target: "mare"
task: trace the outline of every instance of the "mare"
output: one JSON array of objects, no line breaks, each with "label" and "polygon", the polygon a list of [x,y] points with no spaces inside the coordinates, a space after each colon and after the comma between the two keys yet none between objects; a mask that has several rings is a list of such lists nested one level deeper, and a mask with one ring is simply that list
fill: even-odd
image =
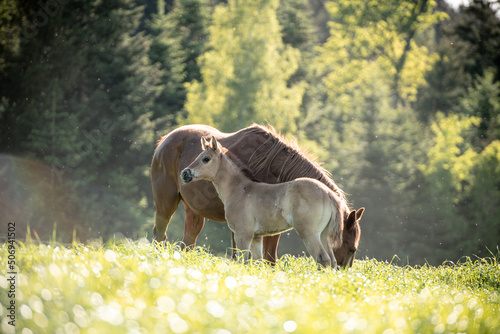
[{"label": "mare", "polygon": [[[212,127],[204,125],[191,125],[179,127],[161,138],[154,153],[151,165],[151,177],[153,194],[156,208],[155,224],[153,231],[155,239],[160,242],[166,240],[166,231],[171,218],[182,200],[186,214],[185,218],[183,244],[189,247],[194,246],[207,218],[214,221],[225,222],[224,208],[212,183],[208,181],[202,181],[186,184],[180,180],[180,172],[201,153],[200,138],[213,136],[252,172],[256,180],[267,183],[281,183],[301,177],[313,178],[323,183],[345,201],[345,195],[332,179],[329,173],[316,162],[304,154],[295,142],[286,140],[272,128],[255,124],[234,133],[223,133]],[[335,249],[335,256],[340,266],[351,266],[358,248],[361,231],[358,219],[351,223],[345,219],[341,248]],[[264,258],[273,264],[277,258],[277,248],[280,234],[263,237]]]},{"label": "mare", "polygon": [[[262,237],[277,234],[294,228],[303,241],[308,251],[318,263],[325,267],[338,267],[333,250],[341,246],[345,214],[348,209],[346,203],[321,182],[310,178],[298,178],[287,182],[274,184],[262,183],[252,180],[250,175],[226,154],[227,150],[218,143],[214,136],[208,142],[205,138],[201,139],[202,151],[196,159],[185,169],[181,173],[181,180],[187,184],[193,181],[206,180],[211,181],[224,205],[225,217],[228,224],[234,235],[237,249],[244,252],[245,259],[249,259],[250,255],[256,259],[262,258]],[[356,218],[356,211],[351,211],[348,216],[348,221]],[[365,208],[361,208],[359,217]]]}]

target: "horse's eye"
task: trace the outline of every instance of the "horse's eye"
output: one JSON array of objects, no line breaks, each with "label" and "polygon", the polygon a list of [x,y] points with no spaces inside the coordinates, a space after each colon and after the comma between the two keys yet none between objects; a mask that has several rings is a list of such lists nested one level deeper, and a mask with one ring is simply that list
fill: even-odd
[{"label": "horse's eye", "polygon": [[356,249],[349,248],[351,249],[348,250],[349,254],[354,254],[356,251]]},{"label": "horse's eye", "polygon": [[210,160],[210,158],[208,157],[204,157],[202,160],[203,163],[205,164],[209,162]]}]

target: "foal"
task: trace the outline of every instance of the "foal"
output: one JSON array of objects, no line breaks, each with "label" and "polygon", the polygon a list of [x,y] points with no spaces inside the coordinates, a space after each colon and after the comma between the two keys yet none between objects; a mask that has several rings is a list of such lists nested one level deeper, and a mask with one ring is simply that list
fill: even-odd
[{"label": "foal", "polygon": [[301,178],[288,182],[276,184],[271,184],[255,182],[245,175],[240,167],[225,154],[227,150],[221,147],[214,136],[208,141],[202,137],[202,153],[185,169],[181,173],[181,178],[184,183],[200,180],[208,180],[213,183],[224,206],[225,214],[229,227],[233,231],[235,236],[236,248],[245,252],[244,256],[247,260],[250,255],[248,251],[252,249],[252,256],[259,260],[262,256],[261,240],[263,236],[276,234],[294,228],[303,241],[308,251],[318,263],[326,267],[336,267],[337,263],[333,250],[341,245],[342,240],[343,221],[347,208],[334,192],[318,181],[310,178]]}]

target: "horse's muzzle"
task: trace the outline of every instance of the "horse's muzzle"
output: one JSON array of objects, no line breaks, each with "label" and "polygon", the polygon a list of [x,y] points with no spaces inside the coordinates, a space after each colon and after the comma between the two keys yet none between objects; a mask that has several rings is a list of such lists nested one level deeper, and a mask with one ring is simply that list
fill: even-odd
[{"label": "horse's muzzle", "polygon": [[182,181],[186,184],[190,182],[191,182],[194,177],[193,173],[192,172],[190,169],[186,168],[181,173],[181,177]]}]

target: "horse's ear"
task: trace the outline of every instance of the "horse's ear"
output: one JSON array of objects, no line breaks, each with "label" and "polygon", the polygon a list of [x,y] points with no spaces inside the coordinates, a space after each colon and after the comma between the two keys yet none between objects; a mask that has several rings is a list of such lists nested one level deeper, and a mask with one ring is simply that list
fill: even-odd
[{"label": "horse's ear", "polygon": [[355,216],[355,220],[358,221],[360,220],[365,210],[365,208],[363,207],[359,209],[356,212]]},{"label": "horse's ear", "polygon": [[211,142],[210,144],[212,148],[215,152],[219,152],[221,150],[221,146],[220,145],[214,136],[211,137]]},{"label": "horse's ear", "polygon": [[350,230],[354,227],[355,223],[360,220],[364,212],[365,208],[363,207],[357,210],[352,210],[349,214],[346,221],[344,225],[345,225],[344,228],[349,231]]},{"label": "horse's ear", "polygon": [[350,231],[353,227],[356,221],[356,211],[354,210],[352,210],[349,214],[345,222],[344,227],[345,230]]}]

